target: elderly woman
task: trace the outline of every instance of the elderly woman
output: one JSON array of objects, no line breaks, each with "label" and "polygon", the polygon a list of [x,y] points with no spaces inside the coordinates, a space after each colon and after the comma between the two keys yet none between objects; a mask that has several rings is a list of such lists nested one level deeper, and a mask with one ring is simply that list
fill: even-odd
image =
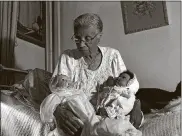
[{"label": "elderly woman", "polygon": [[[75,41],[77,49],[70,50],[66,50],[60,57],[57,65],[53,74],[53,80],[59,75],[64,75],[70,78],[74,82],[79,82],[80,86],[84,89],[85,93],[90,100],[93,106],[96,106],[96,98],[94,95],[96,91],[98,86],[102,84],[110,77],[117,77],[121,73],[127,69],[124,63],[118,50],[108,47],[104,47],[100,46],[100,40],[102,36],[103,24],[99,16],[95,14],[90,13],[86,13],[81,15],[74,20],[74,34],[72,38]],[[68,134],[73,135],[79,135],[79,130],[81,130],[83,126],[83,122],[79,121],[77,116],[69,110],[65,109],[60,106],[58,106],[54,114],[58,123],[58,125],[62,130]],[[130,121],[137,129],[141,123],[142,117],[142,113],[140,110],[140,105],[136,104],[135,105],[131,113],[131,117]],[[137,87],[132,89],[138,89]]]}]

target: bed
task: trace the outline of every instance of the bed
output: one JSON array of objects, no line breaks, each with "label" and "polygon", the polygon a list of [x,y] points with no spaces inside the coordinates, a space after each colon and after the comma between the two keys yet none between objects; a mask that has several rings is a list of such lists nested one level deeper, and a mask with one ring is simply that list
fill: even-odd
[{"label": "bed", "polygon": [[[50,94],[50,91],[48,85],[50,79],[52,74],[46,71],[41,69],[37,69],[26,71],[19,70],[15,69],[9,69],[4,67],[1,65],[1,70],[12,71],[19,73],[24,75],[24,79],[18,82],[11,86],[4,85],[0,85],[1,91],[1,136],[48,136],[50,133],[48,126],[47,126],[40,121],[39,114],[39,108],[40,104],[45,97]],[[140,88],[138,95],[137,93],[137,98],[140,99],[142,111],[144,112],[144,117],[145,119],[140,129],[144,136],[181,136],[181,121],[180,117],[181,111],[181,93],[181,89],[179,84],[177,88],[179,89],[174,92],[167,92],[167,91],[155,88]],[[162,99],[157,99],[161,96],[167,96]],[[151,99],[152,94],[155,99]]]}]

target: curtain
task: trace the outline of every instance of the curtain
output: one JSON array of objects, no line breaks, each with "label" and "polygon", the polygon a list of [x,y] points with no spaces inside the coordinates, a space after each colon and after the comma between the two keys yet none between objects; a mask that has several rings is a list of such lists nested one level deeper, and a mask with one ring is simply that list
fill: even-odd
[{"label": "curtain", "polygon": [[46,57],[46,70],[50,72],[53,72],[59,57],[62,51],[62,50],[61,46],[63,42],[62,41],[62,35],[61,31],[63,26],[62,27],[62,23],[61,19],[63,15],[62,12],[62,2],[58,1],[49,1],[51,2],[46,2],[46,47],[45,51]]},{"label": "curtain", "polygon": [[[19,2],[19,19],[18,19],[24,27],[25,26],[29,28],[32,28],[32,24],[35,22],[37,22],[37,17],[41,15],[42,15],[41,12],[41,2],[39,1],[33,1],[35,2],[27,1],[23,1]],[[42,19],[42,16],[41,17]]]},{"label": "curtain", "polygon": [[[6,67],[14,68],[15,66],[14,51],[16,35],[18,11],[18,2],[14,1],[0,1],[0,39],[0,63]],[[1,72],[0,75],[0,84],[6,84],[8,85],[12,83],[14,79],[13,75],[11,74],[7,75],[7,73]]]}]

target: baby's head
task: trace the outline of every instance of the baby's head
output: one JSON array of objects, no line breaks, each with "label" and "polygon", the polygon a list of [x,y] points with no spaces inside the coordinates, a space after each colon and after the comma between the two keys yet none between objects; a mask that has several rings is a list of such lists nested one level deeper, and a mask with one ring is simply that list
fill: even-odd
[{"label": "baby's head", "polygon": [[128,83],[130,80],[130,79],[134,78],[134,74],[128,70],[123,72],[116,78],[115,79],[115,85],[118,86],[126,87]]},{"label": "baby's head", "polygon": [[72,85],[74,83],[70,81],[72,80],[68,79],[70,78],[64,75],[55,75],[57,76],[53,77],[50,86],[51,84],[51,88],[65,88],[66,86],[66,88]]}]

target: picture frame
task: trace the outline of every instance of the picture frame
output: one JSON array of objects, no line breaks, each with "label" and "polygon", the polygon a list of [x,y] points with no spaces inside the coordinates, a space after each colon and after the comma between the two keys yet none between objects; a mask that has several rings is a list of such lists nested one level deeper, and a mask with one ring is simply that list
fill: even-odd
[{"label": "picture frame", "polygon": [[19,4],[19,8],[17,24],[17,37],[21,39],[31,43],[39,46],[45,48],[46,40],[45,41],[46,31],[46,2],[44,1],[20,1]]},{"label": "picture frame", "polygon": [[166,2],[164,1],[123,1],[122,0],[121,5],[123,20],[125,34],[129,34],[142,31],[160,27],[169,25],[168,17],[167,12]]}]

